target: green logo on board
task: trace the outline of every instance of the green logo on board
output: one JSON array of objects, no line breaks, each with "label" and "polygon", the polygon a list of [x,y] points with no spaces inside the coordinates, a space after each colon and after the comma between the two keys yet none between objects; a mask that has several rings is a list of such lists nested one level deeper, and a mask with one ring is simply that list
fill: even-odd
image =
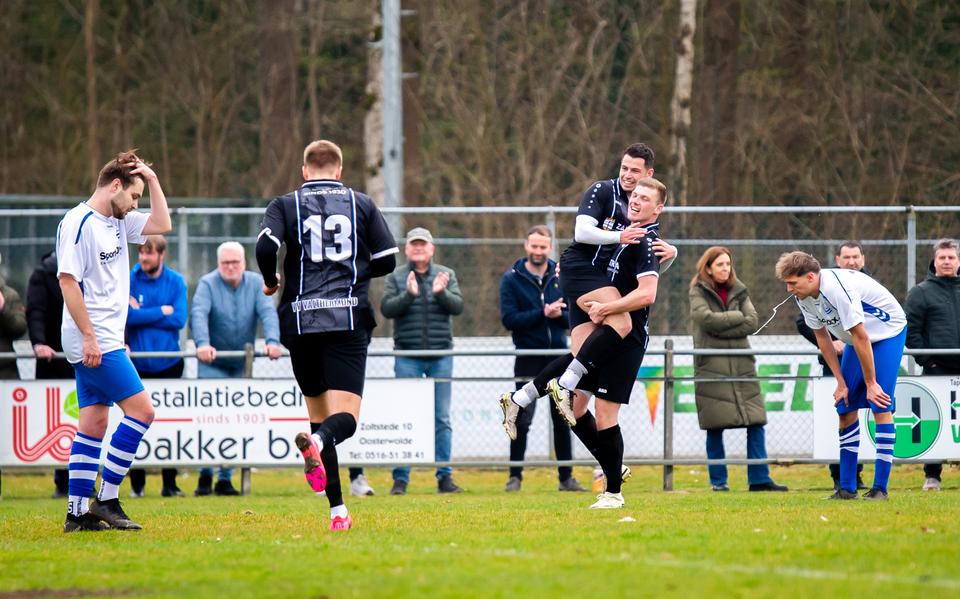
[{"label": "green logo on board", "polygon": [[[925,387],[913,381],[902,380],[897,383],[895,391],[896,408],[893,417],[896,434],[894,449],[894,458],[912,458],[920,456],[929,450],[936,442],[940,432],[942,414],[935,396]],[[876,424],[871,410],[868,414],[868,428],[871,440],[876,444]]]}]

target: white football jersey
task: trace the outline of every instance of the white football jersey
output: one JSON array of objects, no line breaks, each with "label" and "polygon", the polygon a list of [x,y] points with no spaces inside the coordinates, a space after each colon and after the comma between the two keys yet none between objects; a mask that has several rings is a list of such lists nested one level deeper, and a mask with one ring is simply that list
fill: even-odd
[{"label": "white football jersey", "polygon": [[[129,303],[130,272],[128,243],[142,244],[146,238],[141,234],[149,216],[145,213],[131,211],[122,219],[103,216],[85,203],[81,203],[66,214],[58,226],[57,241],[58,276],[69,275],[79,282],[86,308],[102,353],[124,348],[124,333]],[[81,362],[83,356],[82,335],[65,304],[64,306],[62,328],[62,342],[69,363]]]},{"label": "white football jersey", "polygon": [[858,271],[847,269],[821,269],[820,274],[820,294],[818,298],[808,297],[797,301],[807,325],[812,329],[826,328],[837,338],[847,344],[853,343],[849,330],[858,324],[863,323],[871,343],[897,336],[906,327],[906,318],[902,307],[888,290],[868,275]]}]

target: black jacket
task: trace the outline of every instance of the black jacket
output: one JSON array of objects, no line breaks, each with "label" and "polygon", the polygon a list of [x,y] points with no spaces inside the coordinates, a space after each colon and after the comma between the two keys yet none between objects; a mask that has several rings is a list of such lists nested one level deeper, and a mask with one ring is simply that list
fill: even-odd
[{"label": "black jacket", "polygon": [[[907,318],[907,347],[914,349],[954,348],[960,347],[960,277],[946,277],[936,276],[933,262],[930,262],[927,279],[911,289],[904,306]],[[938,374],[960,373],[960,354],[915,356],[916,362],[924,368],[924,372],[928,374],[930,370],[936,370]]]},{"label": "black jacket", "polygon": [[567,348],[566,331],[568,320],[568,309],[564,308],[559,318],[548,319],[544,314],[544,306],[563,297],[555,271],[556,263],[549,259],[546,272],[542,280],[528,271],[526,267],[527,258],[521,258],[503,275],[500,285],[500,305],[501,321],[504,327],[511,331],[514,344],[517,349],[563,349]]},{"label": "black jacket", "polygon": [[[64,302],[57,275],[57,259],[54,251],[42,256],[40,263],[30,276],[26,296],[26,312],[29,337],[32,345],[44,344],[49,346],[58,352],[62,352],[61,329]],[[73,369],[65,359],[56,359],[51,362],[38,359],[36,377],[40,379],[61,378],[74,378]]]}]

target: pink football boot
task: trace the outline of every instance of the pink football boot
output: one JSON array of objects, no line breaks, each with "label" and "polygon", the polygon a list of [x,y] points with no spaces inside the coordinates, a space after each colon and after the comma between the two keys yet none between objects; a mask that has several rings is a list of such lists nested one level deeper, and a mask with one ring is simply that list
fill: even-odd
[{"label": "pink football boot", "polygon": [[352,525],[352,517],[348,514],[346,517],[336,516],[331,519],[330,530],[333,531],[343,530],[347,530],[351,529]]},{"label": "pink football boot", "polygon": [[324,491],[327,483],[327,476],[321,459],[319,446],[313,435],[308,433],[298,433],[295,438],[295,442],[304,459],[304,470],[307,483],[314,492],[319,493]]}]

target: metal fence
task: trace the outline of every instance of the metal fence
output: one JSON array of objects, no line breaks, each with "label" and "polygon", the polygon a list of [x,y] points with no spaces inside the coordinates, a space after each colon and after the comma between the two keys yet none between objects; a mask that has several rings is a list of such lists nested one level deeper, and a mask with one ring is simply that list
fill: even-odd
[{"label": "metal fence", "polygon": [[[666,460],[663,441],[666,406],[679,409],[668,450],[675,464],[690,460],[703,462],[703,433],[689,420],[692,398],[692,345],[688,336],[688,286],[701,251],[714,244],[731,248],[739,278],[746,283],[763,320],[787,294],[773,275],[773,265],[781,252],[802,248],[818,256],[825,265],[832,265],[834,252],[845,239],[856,238],[864,245],[868,269],[903,301],[907,290],[925,277],[932,243],[940,237],[960,235],[960,207],[870,206],[669,206],[662,217],[664,236],[681,249],[674,266],[661,277],[658,300],[651,317],[651,348],[630,406],[622,413],[629,461]],[[435,260],[454,269],[468,303],[464,314],[454,319],[456,357],[453,381],[454,455],[464,456],[460,463],[506,464],[507,442],[500,428],[496,396],[511,388],[514,350],[500,323],[498,291],[501,275],[523,254],[522,239],[529,226],[544,223],[555,232],[555,252],[568,244],[576,208],[571,206],[535,206],[531,207],[408,207],[384,210],[398,226],[397,237],[412,226],[427,226],[434,234],[437,251]],[[770,425],[766,441],[772,459],[792,460],[809,458],[790,439],[810,438],[802,418],[789,419],[798,390],[819,372],[812,346],[795,334],[795,308],[785,307],[755,343],[761,385],[768,398],[768,410],[783,422]],[[217,208],[175,208],[167,263],[186,277],[191,295],[199,278],[216,267],[215,246],[231,238],[253,248],[264,208]],[[28,276],[43,254],[53,249],[56,227],[66,208],[22,209],[0,209],[0,272],[14,288],[24,292]],[[390,321],[381,318],[371,350],[367,376],[374,378],[393,378],[393,365]],[[528,457],[536,461],[551,459],[547,405],[539,406],[529,440]],[[291,377],[288,359],[272,362],[257,356],[251,362],[254,377]],[[727,441],[728,453],[738,464],[746,446],[742,433],[731,432]],[[654,386],[670,386],[669,401],[653,402]],[[668,337],[677,342],[672,358],[665,361],[664,340]],[[377,280],[370,289],[374,305],[378,307],[383,285]],[[30,197],[0,196],[0,204],[16,199],[23,205]],[[55,198],[63,207],[86,199]],[[585,464],[589,456],[580,448],[574,458]],[[184,331],[185,350],[190,348],[189,331]]]},{"label": "metal fence", "polygon": [[[661,217],[665,237],[680,248],[680,257],[661,279],[658,302],[651,320],[651,333],[672,335],[688,333],[688,286],[700,253],[712,244],[730,247],[739,278],[748,286],[755,305],[762,313],[785,297],[782,285],[773,277],[773,265],[781,252],[801,248],[818,256],[825,265],[833,265],[833,254],[844,240],[857,237],[864,245],[868,270],[903,301],[907,290],[926,276],[932,242],[941,237],[960,235],[960,207],[852,206],[670,206]],[[461,337],[502,335],[497,301],[500,278],[523,253],[522,238],[529,227],[543,222],[555,232],[555,252],[569,244],[576,208],[572,206],[535,206],[527,207],[408,207],[384,210],[399,226],[395,233],[402,244],[401,233],[414,226],[427,226],[433,232],[437,246],[436,261],[453,268],[469,305],[463,314],[454,319],[454,333]],[[253,248],[263,212],[262,207],[173,208],[175,225],[169,237],[168,264],[184,276],[191,295],[200,276],[216,268],[216,245],[231,238]],[[66,208],[0,208],[0,272],[15,289],[23,290],[30,273],[44,253],[53,250],[56,227]],[[772,321],[768,333],[795,333],[791,317],[785,315]],[[382,294],[382,280],[374,280],[370,291],[376,306]],[[390,321],[383,319],[374,335],[390,337]],[[0,206],[16,199],[22,204],[30,196],[0,196]],[[248,268],[254,268],[250,250]],[[55,198],[67,205],[70,198]]]},{"label": "metal fence", "polygon": [[[745,431],[727,430],[725,442],[727,459],[707,461],[705,455],[705,433],[699,429],[693,404],[693,383],[706,379],[694,377],[690,364],[694,356],[739,354],[756,356],[760,376],[741,379],[758,381],[764,393],[768,412],[766,463],[790,464],[822,462],[812,457],[814,419],[811,410],[810,381],[819,376],[819,367],[815,368],[817,351],[799,336],[795,338],[794,349],[694,350],[689,339],[653,339],[633,391],[630,404],[622,408],[620,421],[625,443],[625,463],[634,464],[664,465],[664,484],[669,489],[673,466],[721,463],[735,465],[759,462],[745,459]],[[386,342],[373,342],[367,369],[367,379],[394,379],[393,360],[395,356],[419,357],[445,355],[454,356],[454,373],[450,381],[452,385],[453,451],[452,466],[457,467],[505,467],[515,464],[509,461],[509,443],[501,427],[502,416],[497,401],[499,394],[513,389],[512,364],[516,355],[559,355],[563,351],[514,350],[506,338],[494,339],[458,339],[456,349],[447,351],[393,351]],[[573,462],[558,462],[552,450],[552,432],[547,405],[541,405],[531,426],[525,465],[554,466],[561,464],[594,465],[590,454],[576,441]],[[256,347],[249,345],[245,351],[221,352],[224,357],[245,357],[247,378],[293,378],[287,356],[275,361],[266,358],[261,339]],[[182,352],[140,352],[133,357],[186,357],[185,378],[196,377],[194,350]],[[32,378],[32,360],[23,354],[0,354],[0,358],[19,356],[23,378]],[[960,350],[907,350],[908,355],[960,352]],[[439,465],[435,462],[420,467]]]}]

